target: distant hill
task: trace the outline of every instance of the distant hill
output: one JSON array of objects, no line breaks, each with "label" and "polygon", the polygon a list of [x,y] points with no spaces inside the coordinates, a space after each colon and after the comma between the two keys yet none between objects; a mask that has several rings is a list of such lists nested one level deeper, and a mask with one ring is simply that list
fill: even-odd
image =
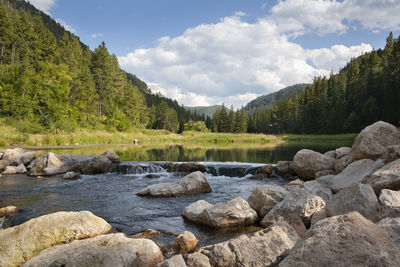
[{"label": "distant hill", "polygon": [[251,111],[257,109],[265,109],[273,106],[277,101],[281,99],[285,99],[291,96],[292,94],[300,92],[306,89],[306,87],[312,85],[303,83],[301,84],[296,84],[285,88],[273,93],[266,95],[261,96],[249,102],[245,107],[245,111]]},{"label": "distant hill", "polygon": [[222,107],[222,105],[215,105],[211,106],[207,106],[189,107],[185,107],[185,109],[193,113],[197,112],[195,113],[200,116],[201,116],[204,114],[205,117],[209,116],[211,118],[217,110],[221,109]]}]

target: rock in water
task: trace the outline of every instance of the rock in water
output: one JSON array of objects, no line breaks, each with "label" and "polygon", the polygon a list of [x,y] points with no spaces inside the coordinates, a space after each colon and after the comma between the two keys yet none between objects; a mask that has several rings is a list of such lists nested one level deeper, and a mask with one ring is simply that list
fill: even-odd
[{"label": "rock in water", "polygon": [[213,206],[213,205],[204,200],[199,200],[187,206],[182,213],[182,215],[183,217],[195,222],[197,222],[201,220],[201,214],[205,209]]},{"label": "rock in water", "polygon": [[100,156],[105,157],[113,163],[117,163],[120,162],[120,157],[112,151],[109,150],[105,152]]},{"label": "rock in water", "polygon": [[0,217],[7,216],[17,213],[19,211],[17,207],[13,206],[9,206],[1,208],[0,209]]},{"label": "rock in water", "polygon": [[398,159],[386,165],[380,169],[376,171],[368,178],[367,177],[366,183],[370,184],[376,193],[379,194],[381,191],[383,189],[400,190],[400,159]]},{"label": "rock in water", "polygon": [[20,225],[6,229],[0,230],[0,266],[10,266],[19,265],[39,254],[43,250],[52,246],[70,242],[77,239],[82,239],[95,236],[109,232],[112,228],[107,222],[87,211],[79,212],[59,212],[32,219]]},{"label": "rock in water", "polygon": [[52,247],[43,251],[37,256],[25,263],[23,267],[62,266],[113,266],[117,267],[130,266],[135,266],[152,267],[164,260],[163,256],[158,246],[152,241],[148,239],[133,239],[125,237],[122,233],[103,235],[83,240],[76,240],[70,243]]},{"label": "rock in water", "polygon": [[310,194],[306,191],[302,189],[297,189],[299,190],[292,191],[285,197],[283,201],[274,206],[272,210],[269,211],[261,221],[261,225],[265,227],[278,222],[283,221],[288,222],[291,217],[295,217],[299,216],[302,220],[304,224],[308,224],[310,221],[313,214],[318,211],[324,208],[325,203],[321,197]]},{"label": "rock in water", "polygon": [[192,252],[196,249],[198,242],[196,236],[192,233],[188,231],[185,231],[177,237],[173,245],[173,250],[178,253],[188,253]]},{"label": "rock in water", "polygon": [[284,267],[295,266],[389,266],[400,266],[400,253],[387,233],[379,227],[356,212],[352,212],[347,214],[328,218],[317,222],[307,233],[310,237],[304,240],[299,241],[286,258],[278,265]]},{"label": "rock in water", "polygon": [[400,217],[400,191],[396,191],[385,189],[380,192],[381,193],[379,197],[379,214],[380,218],[393,217]]},{"label": "rock in water", "polygon": [[386,218],[378,222],[377,225],[383,229],[388,233],[390,237],[394,242],[399,250],[400,252],[400,217],[396,218]]},{"label": "rock in water", "polygon": [[353,144],[351,153],[353,157],[353,161],[367,158],[372,159],[376,159],[381,157],[385,153],[388,146],[396,145],[400,145],[400,133],[398,129],[394,126],[385,122],[379,121],[362,130],[355,140]]},{"label": "rock in water", "polygon": [[295,245],[299,238],[293,228],[285,222],[274,225],[264,230],[248,235],[242,235],[236,238],[224,242],[209,246],[200,249],[200,252],[207,256],[212,266],[219,267],[252,266],[268,266],[275,263],[279,258],[281,256],[285,254]]},{"label": "rock in water", "polygon": [[180,196],[183,195],[199,193],[206,193],[211,192],[211,188],[208,183],[203,173],[197,171],[186,176],[181,179],[177,182],[173,183],[164,183],[152,185],[137,193],[137,195],[141,196],[164,197]]},{"label": "rock in water", "polygon": [[287,189],[277,185],[273,185],[267,184],[265,185],[257,186],[252,192],[248,199],[248,202],[252,209],[256,211],[260,217],[264,217],[274,206],[283,200],[288,193]]},{"label": "rock in water", "polygon": [[295,172],[301,177],[305,179],[314,179],[316,178],[315,174],[320,171],[333,170],[334,168],[334,160],[333,158],[308,149],[302,149],[294,155],[293,163],[293,167]]},{"label": "rock in water", "polygon": [[63,175],[63,179],[72,180],[79,179],[81,177],[79,173],[73,172],[68,172]]},{"label": "rock in water", "polygon": [[4,170],[2,174],[5,175],[22,174],[26,173],[27,171],[27,170],[23,164],[21,164],[17,166],[7,166],[5,170]]},{"label": "rock in water", "polygon": [[232,226],[239,225],[250,225],[254,223],[258,218],[257,214],[244,199],[239,197],[229,201],[216,204],[209,207],[203,210],[199,217],[199,221],[196,221],[214,228],[219,228]]}]

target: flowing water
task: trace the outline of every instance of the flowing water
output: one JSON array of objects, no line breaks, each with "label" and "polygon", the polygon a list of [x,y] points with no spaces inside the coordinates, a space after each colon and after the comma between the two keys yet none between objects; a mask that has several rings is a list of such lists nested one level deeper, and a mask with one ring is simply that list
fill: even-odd
[{"label": "flowing water", "polygon": [[[168,233],[179,233],[187,230],[193,232],[200,241],[200,246],[228,239],[238,234],[255,230],[258,228],[231,228],[223,230],[215,230],[189,222],[181,217],[181,213],[185,207],[194,202],[203,199],[211,203],[216,203],[230,200],[236,197],[247,199],[251,192],[256,186],[267,183],[276,184],[284,184],[288,182],[280,178],[257,180],[249,179],[250,174],[240,177],[230,177],[222,175],[220,170],[234,168],[245,168],[249,170],[259,167],[260,163],[273,163],[279,160],[291,160],[299,147],[284,147],[267,150],[262,147],[238,148],[203,149],[199,148],[186,148],[182,146],[168,146],[152,148],[130,147],[112,147],[124,160],[147,159],[169,161],[204,161],[210,172],[205,174],[213,192],[180,197],[164,198],[149,198],[136,196],[137,192],[152,184],[177,181],[182,175],[175,173],[168,173],[160,163],[148,162],[123,162],[130,167],[130,174],[112,173],[97,175],[83,175],[81,179],[72,181],[64,180],[59,177],[37,179],[23,175],[3,176],[0,180],[0,207],[11,205],[20,207],[23,211],[11,217],[7,224],[11,226],[20,224],[32,218],[59,211],[73,211],[88,210],[103,218],[119,231],[131,235],[151,228],[164,233],[154,240],[165,244],[173,241],[175,237]],[[57,153],[87,153],[100,154],[110,147],[100,147],[95,153],[89,149],[57,151]],[[339,145],[313,147],[314,150],[325,152]],[[210,161],[240,161],[253,163],[210,163]],[[146,174],[156,174],[159,178],[147,178]]]}]

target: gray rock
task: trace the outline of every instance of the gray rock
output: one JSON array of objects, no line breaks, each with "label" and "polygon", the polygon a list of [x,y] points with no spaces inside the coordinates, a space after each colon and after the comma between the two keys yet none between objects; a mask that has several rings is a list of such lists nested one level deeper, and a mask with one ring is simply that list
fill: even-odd
[{"label": "gray rock", "polygon": [[315,173],[315,177],[316,179],[321,177],[323,176],[332,175],[336,173],[332,170],[323,170],[325,171],[320,171]]},{"label": "gray rock", "polygon": [[335,158],[335,151],[333,150],[329,151],[328,151],[323,154],[325,156],[327,156],[331,158]]},{"label": "gray rock", "polygon": [[25,164],[21,164],[17,166],[7,166],[5,170],[4,170],[2,174],[5,175],[22,174],[26,173],[27,171],[27,170],[24,165]]},{"label": "gray rock", "polygon": [[261,225],[265,227],[278,222],[283,221],[288,221],[292,217],[299,217],[302,219],[303,223],[307,225],[310,221],[313,214],[318,211],[324,208],[325,203],[321,197],[313,195],[302,189],[300,189],[295,191],[291,191],[284,199],[283,201],[274,206],[272,210],[269,211],[261,221]]},{"label": "gray rock", "polygon": [[73,172],[68,172],[63,175],[63,179],[73,180],[75,179],[79,179],[81,177],[79,173]]},{"label": "gray rock", "polygon": [[334,151],[335,157],[337,159],[339,159],[350,154],[351,150],[351,148],[349,147],[341,147],[339,148]]},{"label": "gray rock", "polygon": [[325,202],[326,203],[332,196],[332,192],[328,187],[321,183],[316,180],[312,180],[314,181],[308,181],[304,183],[303,188],[305,190],[311,194],[318,196],[320,196]]},{"label": "gray rock", "polygon": [[400,133],[398,129],[394,126],[385,122],[379,121],[362,130],[355,140],[353,144],[352,149],[353,161],[363,159],[377,159],[381,157],[386,151],[387,147],[394,145],[400,145]]},{"label": "gray rock", "polygon": [[[27,262],[22,266],[26,267],[59,266],[112,266],[120,267],[127,266],[145,266],[152,267],[164,260],[163,256],[159,248],[153,241],[146,239],[133,239],[125,237],[121,232],[114,234],[103,235],[83,240],[77,240],[70,243],[49,248],[43,251],[37,256]],[[168,266],[181,266],[179,265],[165,265]]]},{"label": "gray rock", "polygon": [[174,252],[181,253],[188,253],[192,252],[196,249],[198,242],[196,236],[192,233],[188,231],[182,232],[184,233],[179,234],[174,243],[172,248]]},{"label": "gray rock", "polygon": [[207,208],[213,206],[213,205],[204,200],[200,200],[198,201],[193,203],[186,207],[182,213],[182,216],[192,221],[194,221],[196,222],[201,220],[201,213]]},{"label": "gray rock", "polygon": [[271,175],[273,171],[273,166],[270,164],[266,164],[268,165],[265,165],[259,169],[258,169],[257,173],[259,174],[263,174],[267,175],[267,177]]},{"label": "gray rock", "polygon": [[330,199],[327,203],[325,207],[328,216],[334,216],[354,211],[358,212],[365,217],[373,221],[377,221],[378,201],[376,196],[373,190],[370,185],[362,184],[358,183],[351,186],[347,188],[341,190]]},{"label": "gray rock", "polygon": [[389,163],[396,160],[400,158],[400,145],[394,145],[392,146],[388,146],[384,155],[383,156],[385,163]]},{"label": "gray rock", "polygon": [[220,228],[239,225],[250,225],[254,223],[258,218],[257,214],[244,199],[239,197],[229,201],[216,204],[204,209],[198,218],[200,219],[196,222],[215,228]]},{"label": "gray rock", "polygon": [[2,160],[3,160],[7,161],[11,163],[12,162],[16,159],[21,157],[26,151],[24,149],[20,148],[16,148],[14,149],[6,149],[2,158]]},{"label": "gray rock", "polygon": [[374,161],[369,159],[364,159],[352,163],[345,168],[342,172],[337,175],[325,180],[324,179],[320,180],[322,177],[316,180],[324,182],[328,181],[327,185],[333,192],[337,192],[342,189],[346,188],[354,184],[359,183],[365,182],[368,177],[374,172],[383,166],[383,161],[381,160]]},{"label": "gray rock", "polygon": [[394,191],[386,189],[383,189],[380,194],[379,199],[379,216],[380,218],[393,217],[400,217],[400,191]]},{"label": "gray rock", "polygon": [[366,219],[356,212],[346,214],[328,218],[317,222],[307,233],[310,237],[297,243],[286,258],[281,262],[279,266],[284,267],[299,266],[303,267],[316,266],[400,266],[400,254],[395,245],[386,232],[372,222]]},{"label": "gray rock", "polygon": [[295,180],[290,182],[285,185],[284,184],[284,188],[288,191],[296,191],[303,188],[304,184],[304,182],[302,180],[298,179]]},{"label": "gray rock", "polygon": [[100,156],[105,157],[111,161],[112,163],[116,163],[120,162],[120,157],[112,151],[109,150],[105,152]]},{"label": "gray rock", "polygon": [[400,252],[400,217],[396,217],[398,218],[387,218],[383,219],[376,224],[383,229],[388,233],[390,237],[393,241],[399,250]]},{"label": "gray rock", "polygon": [[305,179],[314,179],[317,172],[328,170],[334,170],[334,160],[333,158],[308,149],[302,149],[294,155],[293,166],[294,170],[296,174]]},{"label": "gray rock", "polygon": [[70,242],[74,240],[92,237],[109,232],[111,230],[111,226],[101,218],[95,216],[91,213],[87,211],[79,212],[59,212],[32,219],[20,225],[0,230],[0,266],[13,266],[20,265],[37,255],[43,250],[52,246]]},{"label": "gray rock", "polygon": [[277,173],[278,175],[282,176],[287,175],[287,174],[292,176],[295,175],[295,172],[293,168],[293,162],[291,161],[278,161],[276,165]]},{"label": "gray rock", "polygon": [[187,267],[187,266],[182,256],[182,255],[178,254],[180,255],[176,255],[168,259],[161,263],[157,264],[157,267]]},{"label": "gray rock", "polygon": [[10,162],[6,160],[0,160],[0,171],[4,170],[8,165],[9,167]]},{"label": "gray rock", "polygon": [[164,183],[152,185],[137,193],[137,195],[142,196],[161,197],[165,197],[178,196],[199,193],[206,193],[211,192],[211,188],[208,183],[203,173],[197,171],[186,176],[181,179],[177,182],[173,183]]},{"label": "gray rock", "polygon": [[376,193],[379,194],[381,191],[383,189],[400,190],[400,159],[398,159],[384,166],[378,170],[373,173],[370,177],[366,179],[366,183],[370,184]]},{"label": "gray rock", "polygon": [[199,251],[207,256],[212,266],[219,267],[254,266],[252,267],[263,266],[268,266],[275,263],[293,247],[299,239],[299,238],[293,228],[284,222],[271,226],[270,228],[248,235],[242,235],[236,238],[220,243],[202,248]]},{"label": "gray rock", "polygon": [[335,173],[339,173],[345,169],[349,164],[353,162],[353,158],[351,154],[349,154],[337,159],[335,159],[334,164],[334,169]]},{"label": "gray rock", "polygon": [[209,261],[208,257],[201,253],[195,253],[187,255],[186,260],[186,265],[189,267],[211,267],[210,261]]},{"label": "gray rock", "polygon": [[274,206],[283,200],[288,193],[287,189],[277,185],[273,185],[267,184],[265,185],[257,186],[252,192],[248,199],[248,202],[252,209],[256,211],[260,217],[264,217]]},{"label": "gray rock", "polygon": [[99,174],[109,172],[111,167],[112,162],[106,157],[102,156],[98,157],[94,157],[90,159],[80,162],[80,166],[81,164],[80,170],[82,174]]},{"label": "gray rock", "polygon": [[28,168],[30,169],[29,174],[31,176],[50,176],[78,170],[80,166],[79,162],[69,159],[63,158],[51,152],[42,155],[38,158],[32,161]]}]

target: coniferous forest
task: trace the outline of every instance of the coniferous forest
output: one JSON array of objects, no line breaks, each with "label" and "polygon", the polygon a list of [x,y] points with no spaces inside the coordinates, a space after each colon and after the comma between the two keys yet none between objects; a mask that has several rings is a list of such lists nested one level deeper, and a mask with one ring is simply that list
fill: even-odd
[{"label": "coniferous forest", "polygon": [[102,129],[114,129],[122,131],[132,128],[143,128],[164,129],[175,132],[182,131],[184,124],[190,120],[198,120],[202,118],[187,111],[175,101],[151,92],[145,83],[133,75],[121,70],[116,56],[110,54],[104,42],[92,51],[73,34],[67,31],[47,15],[39,11],[26,1],[4,0],[0,4],[0,116],[13,121],[21,121],[25,124],[29,124],[32,131],[36,129],[57,129],[69,131],[79,127]]},{"label": "coniferous forest", "polygon": [[304,133],[327,134],[357,132],[366,126],[378,120],[383,120],[398,126],[400,117],[400,40],[391,34],[387,38],[385,48],[370,52],[352,60],[336,74],[331,73],[330,77],[316,77],[312,84],[280,99],[271,106],[265,107],[261,106],[234,111],[223,106],[211,118],[189,112],[175,101],[158,94],[153,94],[146,84],[134,75],[121,70],[116,56],[109,53],[104,42],[92,51],[73,34],[67,31],[47,15],[26,2],[17,0],[3,0],[0,4],[0,117],[11,122],[23,122],[32,132],[44,129],[55,129],[70,131],[79,128],[106,129],[123,131],[135,128],[165,129],[174,132],[182,132],[185,128],[185,124],[191,121],[204,121],[207,128],[214,132],[253,133],[279,134],[284,133]]}]

